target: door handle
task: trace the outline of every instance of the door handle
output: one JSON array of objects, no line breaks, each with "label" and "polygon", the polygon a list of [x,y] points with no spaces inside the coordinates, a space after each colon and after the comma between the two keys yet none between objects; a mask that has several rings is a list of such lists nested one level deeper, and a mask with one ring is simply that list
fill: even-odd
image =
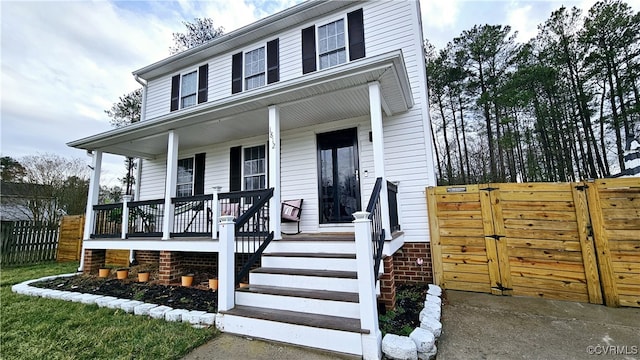
[{"label": "door handle", "polygon": [[357,168],[355,171],[355,177],[356,181],[359,181],[359,171]]}]

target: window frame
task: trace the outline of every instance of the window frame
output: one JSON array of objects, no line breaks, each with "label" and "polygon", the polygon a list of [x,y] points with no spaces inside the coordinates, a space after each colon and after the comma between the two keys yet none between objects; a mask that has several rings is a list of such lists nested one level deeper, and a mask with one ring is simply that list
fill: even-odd
[{"label": "window frame", "polygon": [[[264,45],[252,49],[252,50],[243,51],[243,68],[242,66],[243,74],[243,91],[247,91],[263,87],[267,85],[267,66],[268,68],[267,59],[267,43],[262,44]],[[247,60],[247,54],[261,49],[263,50],[263,59],[262,63],[263,67],[263,71],[259,73],[253,74],[248,77],[246,72]],[[261,85],[249,88],[247,82],[250,78],[254,78],[259,76],[263,76],[263,81]]]},{"label": "window frame", "polygon": [[[195,156],[191,156],[179,159],[178,158],[178,162],[176,176],[176,197],[186,197],[193,196],[195,189],[195,175],[196,177],[195,170]],[[180,161],[190,160],[191,166],[191,182],[179,182],[180,176]],[[179,195],[179,186],[188,184],[192,185],[191,186],[189,195],[183,196]]]},{"label": "window frame", "polygon": [[[241,187],[242,191],[262,190],[268,188],[268,157],[267,144],[263,143],[259,143],[254,145],[242,146],[241,149]],[[246,154],[246,150],[251,149],[258,147],[262,147],[264,151],[264,172],[257,174],[250,174],[248,176],[245,170]],[[265,180],[263,188],[247,190],[246,183],[246,178],[250,176],[252,177],[259,176],[264,176]]]},{"label": "window frame", "polygon": [[[319,71],[332,68],[340,65],[345,64],[350,62],[349,55],[349,42],[348,23],[347,14],[341,16],[333,18],[327,21],[321,23],[315,24],[315,38],[316,60],[316,70]],[[321,55],[328,54],[337,50],[334,50],[321,54],[320,53],[320,43],[319,28],[342,20],[344,41],[345,61],[337,64],[325,67],[321,67]]]},{"label": "window frame", "polygon": [[[179,110],[192,107],[198,105],[198,100],[199,78],[199,69],[197,66],[194,70],[183,72],[180,75],[179,98]],[[184,76],[194,74],[195,78],[195,89],[193,93],[188,95],[183,95],[183,84]],[[185,107],[184,104],[184,100],[186,96],[193,96],[195,100],[193,104]]]}]

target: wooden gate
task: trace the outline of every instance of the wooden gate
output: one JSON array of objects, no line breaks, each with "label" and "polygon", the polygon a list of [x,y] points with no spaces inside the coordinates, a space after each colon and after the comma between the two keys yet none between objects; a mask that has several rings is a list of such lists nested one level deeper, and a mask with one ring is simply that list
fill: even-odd
[{"label": "wooden gate", "polygon": [[76,215],[74,216],[65,216],[61,219],[60,226],[60,232],[57,256],[57,261],[79,261],[81,257],[82,242],[84,225],[84,215]]},{"label": "wooden gate", "polygon": [[640,178],[628,178],[624,179],[615,179],[597,180],[588,187],[589,206],[597,248],[598,262],[606,305],[614,306],[629,306],[640,307]]},{"label": "wooden gate", "polygon": [[596,303],[601,304],[602,298],[592,237],[590,231],[585,191],[581,184],[563,183],[530,183],[526,184],[495,184],[428,188],[428,192],[434,265],[434,280],[447,289],[488,292],[498,295],[519,295]]}]

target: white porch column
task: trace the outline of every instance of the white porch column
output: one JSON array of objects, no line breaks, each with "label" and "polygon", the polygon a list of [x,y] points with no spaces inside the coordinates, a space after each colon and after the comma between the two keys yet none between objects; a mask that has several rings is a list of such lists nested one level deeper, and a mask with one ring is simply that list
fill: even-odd
[{"label": "white porch column", "polygon": [[121,235],[121,239],[126,239],[127,237],[128,230],[129,224],[129,211],[128,204],[132,199],[132,195],[123,195],[123,201],[122,220]]},{"label": "white porch column", "polygon": [[235,249],[234,245],[235,237],[235,229],[234,216],[225,215],[220,217],[219,261],[218,280],[219,278],[218,299],[218,312],[232,309],[235,305],[235,263]]},{"label": "white porch column", "polygon": [[163,235],[162,239],[166,240],[170,239],[170,234],[173,230],[174,211],[174,207],[171,200],[176,195],[177,173],[178,152],[179,138],[178,134],[172,129],[168,134],[167,168],[166,173],[165,198],[163,224]]},{"label": "white porch column", "polygon": [[373,146],[375,174],[376,178],[382,177],[382,184],[380,196],[380,200],[382,223],[383,228],[385,231],[385,240],[392,240],[391,234],[388,199],[387,186],[384,161],[384,141],[382,117],[382,102],[379,82],[371,82],[369,85],[369,90],[370,110]]},{"label": "white porch column", "polygon": [[223,187],[219,186],[213,186],[213,190],[212,211],[212,239],[218,239],[218,234],[219,224],[218,226],[220,212],[219,207],[219,199],[218,195]]},{"label": "white porch column", "polygon": [[85,221],[81,255],[80,263],[78,271],[83,271],[84,267],[84,260],[85,256],[84,251],[84,240],[90,239],[95,223],[95,214],[93,210],[93,205],[97,205],[99,197],[100,181],[102,158],[102,151],[94,151],[92,155],[92,166],[91,164],[92,172],[90,178],[88,195],[85,216]]},{"label": "white porch column", "polygon": [[274,239],[278,240],[282,238],[281,231],[281,214],[280,210],[281,196],[281,182],[280,165],[281,161],[280,136],[280,114],[278,105],[271,105],[269,108],[269,155],[268,159],[269,167],[269,186],[274,188],[274,192],[269,205],[269,229],[274,232]]},{"label": "white porch column", "polygon": [[363,355],[363,359],[380,359],[382,355],[381,350],[382,337],[378,322],[377,298],[373,265],[372,234],[372,227],[368,212],[357,212],[353,214],[354,218],[356,253],[357,276],[361,324],[361,328],[369,330],[370,334],[362,334],[361,338]]}]

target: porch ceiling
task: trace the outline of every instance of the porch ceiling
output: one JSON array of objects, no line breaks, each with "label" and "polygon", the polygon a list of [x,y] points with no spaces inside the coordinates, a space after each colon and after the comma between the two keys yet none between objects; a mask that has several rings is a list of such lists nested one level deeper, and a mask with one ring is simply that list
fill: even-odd
[{"label": "porch ceiling", "polygon": [[167,152],[167,131],[174,130],[179,136],[180,149],[186,149],[260,135],[268,133],[268,107],[273,104],[280,106],[280,126],[282,131],[369,114],[369,104],[368,83],[375,81],[380,82],[384,108],[387,115],[404,112],[414,105],[402,53],[398,51],[364,59],[269,86],[173,113],[68,143],[72,147],[134,157],[154,158]]}]

